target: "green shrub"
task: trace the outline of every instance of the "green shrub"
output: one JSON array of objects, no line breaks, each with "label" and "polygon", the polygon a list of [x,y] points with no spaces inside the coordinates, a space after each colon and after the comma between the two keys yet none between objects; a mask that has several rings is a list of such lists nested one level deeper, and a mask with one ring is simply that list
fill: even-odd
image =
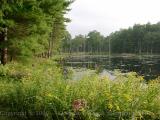
[{"label": "green shrub", "polygon": [[160,119],[160,86],[159,79],[150,82],[146,84],[142,77],[138,76],[134,73],[130,73],[126,76],[118,75],[115,80],[110,80],[106,77],[101,78],[97,75],[87,76],[80,80],[74,81],[69,79],[65,80],[63,76],[63,71],[57,65],[57,64],[49,60],[42,60],[44,61],[39,61],[35,64],[24,65],[16,63],[12,63],[5,66],[1,66],[0,75],[0,110],[7,112],[13,112],[17,113],[20,112],[25,113],[21,115],[17,114],[12,118],[23,119],[40,119],[44,120],[59,119],[66,119],[99,120],[103,120],[132,119],[140,119],[144,120],[153,119]]}]

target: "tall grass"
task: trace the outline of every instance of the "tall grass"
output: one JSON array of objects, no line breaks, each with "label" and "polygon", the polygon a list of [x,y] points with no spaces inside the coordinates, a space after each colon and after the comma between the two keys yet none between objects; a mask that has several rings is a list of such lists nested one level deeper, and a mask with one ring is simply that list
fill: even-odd
[{"label": "tall grass", "polygon": [[0,66],[0,109],[1,113],[0,118],[7,119],[13,118],[17,120],[21,119],[36,120],[64,120],[70,120],[74,119],[79,120],[79,119],[86,120],[112,120],[125,119],[123,120],[136,119],[148,120],[155,119],[160,119],[160,87],[159,78],[146,84],[142,77],[138,76],[134,73],[130,73],[123,77],[120,73],[115,80],[110,80],[106,77],[99,77],[98,75],[86,76],[83,79],[75,81],[67,79],[67,81],[63,75],[63,71],[58,67],[56,63],[49,61],[43,61],[33,65],[27,65],[27,66],[16,63],[12,63],[5,66]]}]

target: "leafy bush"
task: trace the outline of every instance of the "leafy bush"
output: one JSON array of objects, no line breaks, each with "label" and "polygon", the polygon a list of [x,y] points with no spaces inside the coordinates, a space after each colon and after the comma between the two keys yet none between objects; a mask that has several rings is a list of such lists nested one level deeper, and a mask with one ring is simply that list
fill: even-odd
[{"label": "leafy bush", "polygon": [[0,97],[0,111],[16,113],[10,117],[17,119],[40,119],[44,120],[59,119],[66,119],[99,120],[97,119],[103,120],[132,119],[140,119],[144,120],[153,119],[160,119],[160,86],[159,79],[150,82],[146,84],[142,77],[138,76],[134,73],[130,73],[123,77],[120,73],[115,80],[110,80],[106,77],[101,77],[97,75],[87,76],[80,80],[75,81],[66,79],[64,79],[63,75],[63,71],[58,67],[56,63],[49,61],[43,60],[45,61],[39,61],[35,64],[24,65],[16,63],[12,63],[5,66],[0,66],[0,90],[1,88]]}]

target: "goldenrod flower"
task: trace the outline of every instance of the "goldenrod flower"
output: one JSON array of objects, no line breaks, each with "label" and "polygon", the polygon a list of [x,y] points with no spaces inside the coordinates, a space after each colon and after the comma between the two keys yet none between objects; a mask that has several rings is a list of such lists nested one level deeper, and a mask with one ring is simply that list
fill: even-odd
[{"label": "goldenrod flower", "polygon": [[50,92],[49,94],[48,92],[47,97],[53,97],[53,96]]},{"label": "goldenrod flower", "polygon": [[113,106],[110,102],[108,105],[108,109],[111,111],[113,107]]}]

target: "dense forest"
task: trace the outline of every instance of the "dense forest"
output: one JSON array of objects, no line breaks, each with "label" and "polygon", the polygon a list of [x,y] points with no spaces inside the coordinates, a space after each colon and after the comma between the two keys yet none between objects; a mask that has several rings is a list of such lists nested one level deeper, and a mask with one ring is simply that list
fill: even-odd
[{"label": "dense forest", "polygon": [[132,27],[127,28],[129,29],[122,29],[118,31],[111,33],[109,36],[105,37],[103,35],[102,36],[100,32],[94,31],[89,32],[87,36],[81,35],[75,36],[75,37],[73,40],[68,32],[65,36],[65,39],[63,39],[63,43],[62,48],[63,46],[63,51],[68,52],[78,52],[101,53],[107,53],[109,50],[110,48],[112,54],[113,53],[127,53],[142,54],[140,53],[149,54],[156,54],[160,52],[160,23],[154,24],[152,24],[148,23],[143,25],[137,24],[136,24]]},{"label": "dense forest", "polygon": [[69,19],[64,17],[64,16],[70,9],[68,8],[69,6],[73,1],[69,0],[1,0],[0,3],[0,36],[1,62],[2,64],[6,64],[8,57],[8,62],[10,59],[10,61],[18,59],[29,58],[34,56],[43,57],[48,57],[52,56],[53,52],[56,52],[59,48],[60,42],[66,30],[65,29],[65,23],[70,21]]}]

